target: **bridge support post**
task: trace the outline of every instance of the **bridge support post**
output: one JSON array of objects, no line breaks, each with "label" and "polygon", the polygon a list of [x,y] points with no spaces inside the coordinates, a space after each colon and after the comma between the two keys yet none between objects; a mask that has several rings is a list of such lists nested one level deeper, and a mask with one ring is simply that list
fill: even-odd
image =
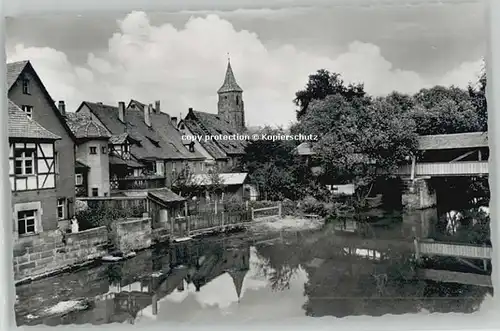
[{"label": "bridge support post", "polygon": [[411,238],[416,236],[420,238],[428,238],[432,231],[432,227],[438,219],[438,213],[436,208],[430,208],[423,210],[417,210],[407,211],[403,214],[402,218],[403,222],[403,231],[402,235],[407,238]]},{"label": "bridge support post", "polygon": [[437,202],[436,192],[430,187],[429,182],[429,178],[420,177],[413,180],[409,179],[403,180],[404,186],[403,184],[402,201],[403,207],[407,210],[418,210],[430,208],[436,206]]},{"label": "bridge support post", "polygon": [[417,265],[420,265],[421,261],[420,246],[417,238],[414,238],[414,242],[415,256],[415,260]]}]

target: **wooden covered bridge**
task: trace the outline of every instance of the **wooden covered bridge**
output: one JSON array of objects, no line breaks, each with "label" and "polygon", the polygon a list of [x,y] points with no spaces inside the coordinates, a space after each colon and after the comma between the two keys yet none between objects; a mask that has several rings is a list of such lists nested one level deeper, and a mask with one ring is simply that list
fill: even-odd
[{"label": "wooden covered bridge", "polygon": [[473,132],[469,133],[449,134],[423,136],[419,137],[419,145],[420,157],[413,156],[410,164],[400,167],[399,174],[409,176],[412,178],[419,177],[436,177],[459,176],[477,176],[488,175],[488,159],[489,155],[488,142],[488,136],[487,132]]}]

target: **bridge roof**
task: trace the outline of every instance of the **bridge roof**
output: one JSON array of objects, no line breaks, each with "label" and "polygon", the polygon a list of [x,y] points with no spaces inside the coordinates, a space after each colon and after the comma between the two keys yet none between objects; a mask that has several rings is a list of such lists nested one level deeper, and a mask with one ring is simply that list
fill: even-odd
[{"label": "bridge roof", "polygon": [[431,150],[454,149],[463,149],[484,147],[488,147],[488,136],[487,132],[472,132],[468,133],[449,134],[433,135],[419,136],[419,150]]}]

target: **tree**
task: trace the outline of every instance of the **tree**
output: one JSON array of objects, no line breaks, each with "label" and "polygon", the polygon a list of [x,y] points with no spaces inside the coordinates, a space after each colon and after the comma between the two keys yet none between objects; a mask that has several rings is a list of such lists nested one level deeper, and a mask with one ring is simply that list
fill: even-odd
[{"label": "tree", "polygon": [[488,113],[487,109],[486,88],[487,81],[486,70],[483,60],[483,65],[482,70],[476,85],[469,84],[468,89],[469,96],[470,96],[478,114],[480,121],[481,127],[481,131],[487,131],[488,127]]},{"label": "tree", "polygon": [[470,98],[466,90],[453,86],[449,87],[439,86],[435,86],[431,88],[426,88],[422,89],[413,96],[415,103],[420,105],[427,109],[432,109],[443,101],[447,100],[451,100],[458,104],[465,101],[470,102]]},{"label": "tree", "polygon": [[200,184],[196,179],[196,175],[191,169],[187,163],[183,167],[181,171],[175,175],[172,179],[172,187],[173,191],[180,195],[185,197],[190,198],[194,196],[200,192],[202,188]]},{"label": "tree", "polygon": [[[285,198],[296,199],[300,194],[300,180],[304,176],[300,176],[301,166],[294,154],[295,142],[290,140],[265,140],[262,139],[249,142],[245,149],[245,154],[242,161],[244,168],[249,172],[250,181],[259,188],[260,193],[265,199],[278,200]],[[285,134],[285,131],[281,128],[264,127],[258,134],[274,135]]]},{"label": "tree", "polygon": [[395,91],[384,97],[378,98],[381,99],[385,99],[385,101],[392,105],[393,105],[403,112],[407,112],[411,110],[412,110],[415,105],[415,99],[410,95],[405,94]]},{"label": "tree", "polygon": [[338,180],[339,184],[350,182],[355,184],[359,192],[363,191],[359,199],[364,199],[369,193],[375,178],[384,172],[389,173],[396,167],[406,160],[409,155],[416,152],[417,143],[416,126],[410,114],[404,113],[396,103],[391,103],[381,97],[377,99],[363,109],[359,109],[345,98],[339,95],[331,95],[322,100],[311,103],[308,111],[301,120],[299,126],[305,132],[318,135],[319,141],[315,143],[313,148],[324,171],[325,175]]},{"label": "tree", "polygon": [[441,86],[437,86],[430,89],[423,89],[414,96],[415,104],[411,112],[416,123],[418,123],[417,129],[417,133],[421,135],[425,135],[448,134],[470,132],[481,131],[482,127],[481,119],[475,107],[472,99],[466,91],[455,87],[446,88]]},{"label": "tree", "polygon": [[314,100],[321,100],[330,95],[340,95],[351,101],[358,99],[364,99],[366,95],[363,84],[347,84],[346,86],[339,73],[331,73],[325,69],[319,69],[316,73],[309,76],[309,79],[304,90],[297,91],[294,101],[295,105],[299,107],[297,111],[297,120],[304,116],[308,109],[310,104]]},{"label": "tree", "polygon": [[208,180],[209,182],[207,186],[207,190],[210,195],[210,196],[215,195],[216,197],[220,197],[224,191],[225,185],[223,177],[221,176],[221,172],[218,166],[216,165],[209,169],[207,173],[208,175]]}]

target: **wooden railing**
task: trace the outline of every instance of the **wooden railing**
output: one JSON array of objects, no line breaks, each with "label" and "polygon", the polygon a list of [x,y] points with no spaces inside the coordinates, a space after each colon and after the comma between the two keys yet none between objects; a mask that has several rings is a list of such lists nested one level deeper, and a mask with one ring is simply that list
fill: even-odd
[{"label": "wooden railing", "polygon": [[194,215],[172,218],[170,221],[170,226],[169,233],[175,238],[185,237],[204,234],[207,233],[224,231],[224,230],[236,227],[242,227],[252,221],[251,216],[251,211],[239,211],[237,212],[223,212],[215,214],[213,213],[205,213]]},{"label": "wooden railing", "polygon": [[128,190],[141,189],[149,189],[160,188],[165,187],[166,184],[165,177],[154,175],[156,176],[148,176],[130,177],[118,178],[110,179],[110,186],[112,191]]},{"label": "wooden railing", "polygon": [[[425,163],[417,163],[415,167],[415,176],[450,176],[473,175],[477,175],[488,174],[488,161],[471,161],[469,162],[447,162]],[[399,168],[398,173],[400,175],[411,175],[411,165],[404,165]]]},{"label": "wooden railing", "polygon": [[491,276],[469,273],[456,272],[445,270],[423,269],[417,269],[417,277],[421,279],[425,279],[440,282],[464,284],[487,287],[492,287],[492,283]]},{"label": "wooden railing", "polygon": [[281,218],[282,214],[282,206],[280,201],[278,205],[270,207],[260,208],[254,209],[256,208],[251,208],[251,219],[253,220],[261,218],[273,217],[277,217]]},{"label": "wooden railing", "polygon": [[449,256],[466,258],[479,259],[491,259],[492,255],[492,247],[484,246],[467,245],[463,244],[458,244],[435,242],[418,242],[418,254],[424,255],[428,255]]}]

